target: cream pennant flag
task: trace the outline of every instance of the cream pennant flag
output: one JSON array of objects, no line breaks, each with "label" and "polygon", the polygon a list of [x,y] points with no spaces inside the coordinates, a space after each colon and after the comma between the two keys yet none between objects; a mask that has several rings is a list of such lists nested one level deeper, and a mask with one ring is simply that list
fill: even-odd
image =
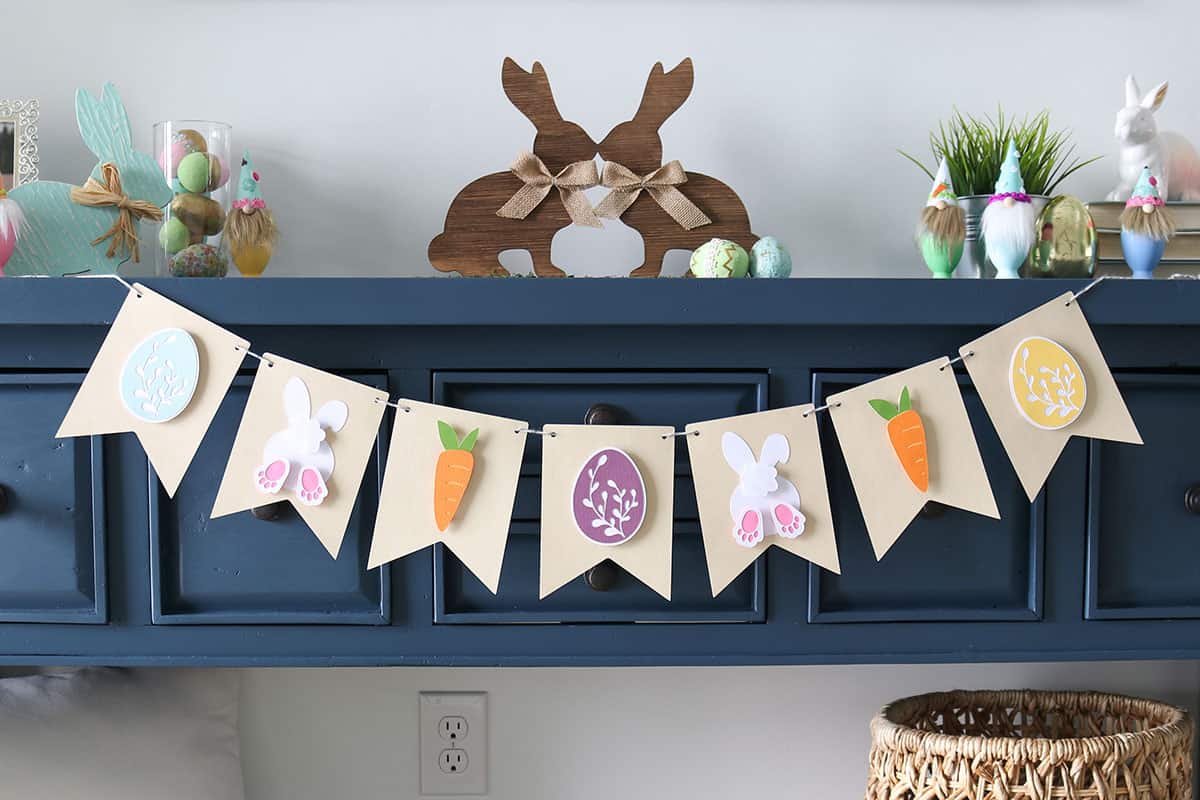
[{"label": "cream pennant flag", "polygon": [[877,560],[883,557],[926,503],[932,501],[998,519],[999,513],[950,359],[943,357],[828,397],[830,413]]},{"label": "cream pennant flag", "polygon": [[712,591],[714,597],[771,546],[777,546],[838,574],[840,570],[816,416],[810,404],[691,424],[685,428]]},{"label": "cream pennant flag", "polygon": [[172,498],[244,359],[250,343],[140,284],[133,284],[56,434],[58,438],[125,432],[135,432],[167,494]]},{"label": "cream pennant flag", "polygon": [[599,562],[610,558],[666,599],[670,600],[672,560],[674,465],[674,431],[671,427],[641,426],[553,425],[544,427],[541,498],[540,595],[542,599]]},{"label": "cream pennant flag", "polygon": [[1142,445],[1142,439],[1125,404],[1092,331],[1074,295],[1068,292],[963,346],[959,352],[1029,499],[1035,499],[1071,435]]},{"label": "cream pennant flag", "polygon": [[441,541],[495,594],[498,587],[527,434],[526,422],[403,399],[398,402],[368,565],[371,569]]},{"label": "cream pennant flag", "polygon": [[213,518],[284,500],[290,502],[332,557],[337,557],[378,432],[388,397],[381,390],[267,353],[259,365],[212,511]]}]

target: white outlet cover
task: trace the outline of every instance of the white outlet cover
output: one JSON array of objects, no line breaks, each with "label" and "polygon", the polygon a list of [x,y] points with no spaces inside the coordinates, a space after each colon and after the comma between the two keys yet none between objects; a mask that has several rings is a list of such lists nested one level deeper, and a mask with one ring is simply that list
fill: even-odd
[{"label": "white outlet cover", "polygon": [[[488,743],[487,738],[487,692],[422,692],[419,697],[420,793],[424,796],[475,796],[487,794]],[[467,767],[462,773],[447,773],[439,765],[441,754],[448,749],[458,748],[465,751]],[[442,737],[440,729],[442,720],[447,717],[460,717],[465,720],[467,733],[463,739],[449,743]]]}]

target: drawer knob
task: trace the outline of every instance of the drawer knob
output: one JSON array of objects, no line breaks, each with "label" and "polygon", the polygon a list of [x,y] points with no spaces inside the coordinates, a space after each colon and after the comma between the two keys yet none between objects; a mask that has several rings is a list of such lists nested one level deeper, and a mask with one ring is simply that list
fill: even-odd
[{"label": "drawer knob", "polygon": [[1190,513],[1200,515],[1200,484],[1193,484],[1186,489],[1184,499],[1184,503],[1186,510]]},{"label": "drawer knob", "polygon": [[273,521],[277,520],[281,517],[286,501],[281,501],[261,506],[253,507],[249,512],[257,519],[263,521]]},{"label": "drawer knob", "polygon": [[602,403],[598,403],[591,406],[587,411],[584,417],[584,424],[593,425],[613,425],[618,424],[619,418],[619,412],[616,407]]},{"label": "drawer knob", "polygon": [[619,568],[610,560],[606,559],[585,572],[585,580],[591,589],[598,592],[608,591],[614,587],[619,576]]}]

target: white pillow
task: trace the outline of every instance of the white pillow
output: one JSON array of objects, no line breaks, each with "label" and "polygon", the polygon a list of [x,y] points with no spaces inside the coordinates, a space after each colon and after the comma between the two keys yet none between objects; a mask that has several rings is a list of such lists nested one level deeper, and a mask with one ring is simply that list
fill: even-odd
[{"label": "white pillow", "polygon": [[88,668],[0,680],[0,796],[30,800],[244,800],[237,725],[238,674],[230,670],[171,669],[141,670]]}]

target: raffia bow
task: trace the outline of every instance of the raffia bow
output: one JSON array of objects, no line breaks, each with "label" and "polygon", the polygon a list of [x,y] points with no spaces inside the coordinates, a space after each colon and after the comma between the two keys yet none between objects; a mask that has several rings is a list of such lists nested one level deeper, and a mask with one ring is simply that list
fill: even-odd
[{"label": "raffia bow", "polygon": [[93,246],[111,238],[105,255],[112,259],[119,249],[125,255],[132,255],[132,260],[136,263],[140,261],[140,247],[135,224],[135,220],[146,219],[156,222],[162,221],[163,213],[161,209],[149,202],[131,199],[124,193],[118,167],[111,163],[104,163],[101,167],[102,183],[91,177],[80,187],[71,187],[70,199],[77,204],[92,207],[115,206],[118,210],[118,216],[112,227],[105,233],[92,241]]},{"label": "raffia bow", "polygon": [[580,161],[569,164],[556,175],[552,175],[541,159],[532,153],[522,152],[511,166],[511,171],[525,184],[496,213],[501,217],[512,219],[525,219],[549,194],[552,188],[557,188],[564,206],[572,222],[592,227],[603,227],[582,190],[599,185],[599,176],[594,161]]},{"label": "raffia bow", "polygon": [[595,209],[599,217],[617,219],[631,206],[643,190],[647,191],[657,204],[685,229],[689,230],[709,224],[711,220],[677,187],[687,181],[687,176],[678,160],[674,160],[643,176],[638,175],[623,165],[611,162],[605,162],[601,184],[612,190]]}]

